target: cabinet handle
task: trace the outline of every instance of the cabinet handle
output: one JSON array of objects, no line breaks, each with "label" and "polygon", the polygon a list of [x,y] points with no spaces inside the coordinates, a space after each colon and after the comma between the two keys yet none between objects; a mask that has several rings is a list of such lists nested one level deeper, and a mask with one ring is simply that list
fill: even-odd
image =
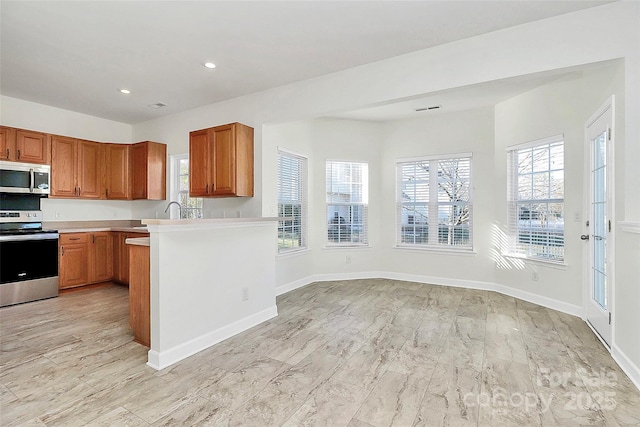
[{"label": "cabinet handle", "polygon": [[207,183],[206,185],[206,190],[205,191],[208,195],[209,191],[208,188],[209,190],[209,186]]},{"label": "cabinet handle", "polygon": [[95,235],[92,235],[92,243],[95,244]]},{"label": "cabinet handle", "polygon": [[105,191],[105,195],[108,199],[108,189],[106,189]]},{"label": "cabinet handle", "polygon": [[74,238],[69,238],[69,240],[74,240],[72,241],[79,240],[81,239],[78,237],[72,237]]},{"label": "cabinet handle", "polygon": [[6,150],[6,159],[9,159],[10,155],[10,150],[8,147]]},{"label": "cabinet handle", "polygon": [[17,159],[20,159],[21,157],[21,151],[19,148],[17,151]]},{"label": "cabinet handle", "polygon": [[64,247],[61,247],[61,256],[64,256]]},{"label": "cabinet handle", "polygon": [[79,197],[81,193],[81,189],[79,186],[78,188],[78,195]]}]

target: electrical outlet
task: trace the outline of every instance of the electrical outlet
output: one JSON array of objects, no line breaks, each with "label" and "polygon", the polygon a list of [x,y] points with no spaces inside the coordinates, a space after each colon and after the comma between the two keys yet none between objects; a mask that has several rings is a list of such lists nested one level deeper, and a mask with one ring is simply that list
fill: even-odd
[{"label": "electrical outlet", "polygon": [[346,260],[345,258],[346,264],[351,264],[351,257],[350,255],[346,255]]},{"label": "electrical outlet", "polygon": [[250,288],[246,287],[242,289],[242,300],[245,301],[249,300],[249,289]]},{"label": "electrical outlet", "polygon": [[533,271],[532,274],[532,280],[534,281],[538,281],[539,279],[538,273],[537,271]]}]

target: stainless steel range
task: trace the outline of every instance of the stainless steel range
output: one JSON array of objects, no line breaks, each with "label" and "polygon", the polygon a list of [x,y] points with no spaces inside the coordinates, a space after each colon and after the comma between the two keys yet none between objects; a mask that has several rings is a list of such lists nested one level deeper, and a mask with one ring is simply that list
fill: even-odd
[{"label": "stainless steel range", "polygon": [[0,307],[47,298],[58,296],[58,230],[45,230],[42,226],[42,215],[39,196],[29,195],[15,195],[2,193],[0,197]]}]

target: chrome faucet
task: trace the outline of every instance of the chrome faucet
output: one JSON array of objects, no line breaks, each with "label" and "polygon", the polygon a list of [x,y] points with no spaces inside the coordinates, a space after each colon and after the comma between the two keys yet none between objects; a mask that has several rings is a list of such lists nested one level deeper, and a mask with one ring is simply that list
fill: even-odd
[{"label": "chrome faucet", "polygon": [[172,204],[176,204],[179,208],[180,216],[181,219],[182,217],[182,208],[181,204],[176,201],[171,201],[167,206],[164,212],[167,213]]}]

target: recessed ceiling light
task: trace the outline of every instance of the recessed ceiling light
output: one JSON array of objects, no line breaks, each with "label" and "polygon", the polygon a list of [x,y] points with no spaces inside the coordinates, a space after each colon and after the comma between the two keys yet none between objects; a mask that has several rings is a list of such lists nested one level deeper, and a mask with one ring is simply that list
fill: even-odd
[{"label": "recessed ceiling light", "polygon": [[205,67],[211,69],[215,68],[217,66],[212,62],[204,62],[203,65]]},{"label": "recessed ceiling light", "polygon": [[123,94],[130,94],[131,92],[130,90],[126,89],[122,88],[124,89],[119,89],[119,92]]}]

